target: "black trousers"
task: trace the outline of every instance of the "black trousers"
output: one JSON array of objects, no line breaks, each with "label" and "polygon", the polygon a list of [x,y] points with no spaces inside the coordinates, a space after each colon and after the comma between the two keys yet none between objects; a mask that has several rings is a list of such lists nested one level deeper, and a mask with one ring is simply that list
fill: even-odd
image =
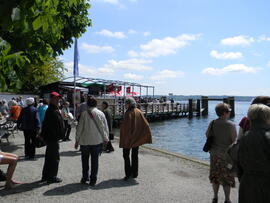
[{"label": "black trousers", "polygon": [[25,156],[30,158],[34,158],[35,156],[35,147],[37,132],[36,130],[24,130],[23,133],[24,131],[25,142],[24,147],[25,145]]},{"label": "black trousers", "polygon": [[89,179],[89,158],[91,154],[91,169],[90,182],[96,183],[97,179],[98,170],[99,164],[99,156],[102,151],[102,144],[98,144],[100,145],[81,145],[80,149],[81,151],[82,170],[83,178],[84,179],[86,180]]},{"label": "black trousers", "polygon": [[42,179],[45,180],[52,180],[57,177],[58,172],[58,168],[60,160],[59,147],[59,143],[57,142],[49,142],[47,144],[45,156],[45,160],[42,175]]},{"label": "black trousers", "polygon": [[68,122],[68,120],[64,120],[65,128],[65,135],[64,140],[68,140],[70,135],[71,130],[71,126]]},{"label": "black trousers", "polygon": [[[124,148],[123,150],[123,154],[125,165],[125,173],[126,177],[130,177],[131,175],[136,178],[138,175],[138,153],[139,147],[136,147],[131,149],[129,148]],[[130,161],[130,151],[132,151],[131,160],[131,164]]]}]

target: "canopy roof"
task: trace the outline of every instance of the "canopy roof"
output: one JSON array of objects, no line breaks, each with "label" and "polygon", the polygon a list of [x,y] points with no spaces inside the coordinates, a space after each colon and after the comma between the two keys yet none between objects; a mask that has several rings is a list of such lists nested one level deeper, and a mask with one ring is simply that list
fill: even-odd
[{"label": "canopy roof", "polygon": [[[143,85],[138,83],[128,82],[116,80],[110,80],[95,78],[89,78],[85,77],[77,76],[75,81],[77,85],[79,82],[81,86],[85,86],[85,87],[92,84],[96,84],[107,85],[113,84],[117,86],[134,86],[146,88],[154,88],[154,86]],[[63,82],[74,82],[74,77],[68,77],[64,79],[63,78]],[[83,85],[86,84],[88,85]]]}]

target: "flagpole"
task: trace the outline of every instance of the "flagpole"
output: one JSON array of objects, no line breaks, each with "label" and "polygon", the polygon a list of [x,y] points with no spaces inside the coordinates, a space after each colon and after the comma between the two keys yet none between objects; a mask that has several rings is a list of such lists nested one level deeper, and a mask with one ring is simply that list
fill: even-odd
[{"label": "flagpole", "polygon": [[73,63],[74,67],[73,73],[74,77],[74,85],[73,100],[74,116],[76,119],[76,76],[78,76],[78,56],[79,58],[78,54],[77,39],[78,38],[75,38],[74,51],[74,65]]}]

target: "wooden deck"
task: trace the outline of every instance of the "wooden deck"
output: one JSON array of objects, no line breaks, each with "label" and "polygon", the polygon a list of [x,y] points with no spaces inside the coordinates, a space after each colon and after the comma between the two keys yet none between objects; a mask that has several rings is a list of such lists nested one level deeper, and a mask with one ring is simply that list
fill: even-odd
[{"label": "wooden deck", "polygon": [[[138,108],[143,112],[145,116],[149,121],[162,120],[173,118],[188,117],[189,113],[189,105],[190,104],[182,102],[184,103],[142,103],[137,105],[137,109]],[[111,109],[113,114],[113,118],[116,124],[120,122],[123,118],[125,112],[124,105],[122,104],[117,104],[113,105],[109,105],[110,109]],[[192,112],[196,113],[196,103],[193,103],[192,107],[194,111]]]}]

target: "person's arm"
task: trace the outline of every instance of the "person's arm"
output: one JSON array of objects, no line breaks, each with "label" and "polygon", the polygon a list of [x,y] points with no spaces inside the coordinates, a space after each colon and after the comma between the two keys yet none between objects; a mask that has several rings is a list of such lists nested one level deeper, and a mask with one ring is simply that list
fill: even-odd
[{"label": "person's arm", "polygon": [[231,139],[232,143],[234,143],[237,137],[237,133],[235,125],[233,125],[232,130]]},{"label": "person's arm", "polygon": [[97,117],[96,121],[99,126],[96,127],[99,127],[100,125],[100,128],[102,135],[101,135],[103,139],[104,142],[108,142],[109,141],[108,136],[109,138],[109,130],[106,117],[105,117],[104,113],[101,112],[100,114],[97,114],[98,119]]},{"label": "person's arm", "polygon": [[83,126],[85,121],[83,120],[87,119],[85,117],[85,113],[83,113],[80,117],[80,119],[77,126],[76,131],[75,144],[74,148],[77,149],[78,149],[79,143],[81,136],[84,126]]},{"label": "person's arm", "polygon": [[239,140],[240,139],[244,136],[244,131],[242,127],[239,127],[238,135],[237,139]]},{"label": "person's arm", "polygon": [[211,121],[208,126],[205,134],[206,138],[208,138],[208,137],[210,133],[209,133],[211,129],[211,125],[212,126],[214,121]]}]

